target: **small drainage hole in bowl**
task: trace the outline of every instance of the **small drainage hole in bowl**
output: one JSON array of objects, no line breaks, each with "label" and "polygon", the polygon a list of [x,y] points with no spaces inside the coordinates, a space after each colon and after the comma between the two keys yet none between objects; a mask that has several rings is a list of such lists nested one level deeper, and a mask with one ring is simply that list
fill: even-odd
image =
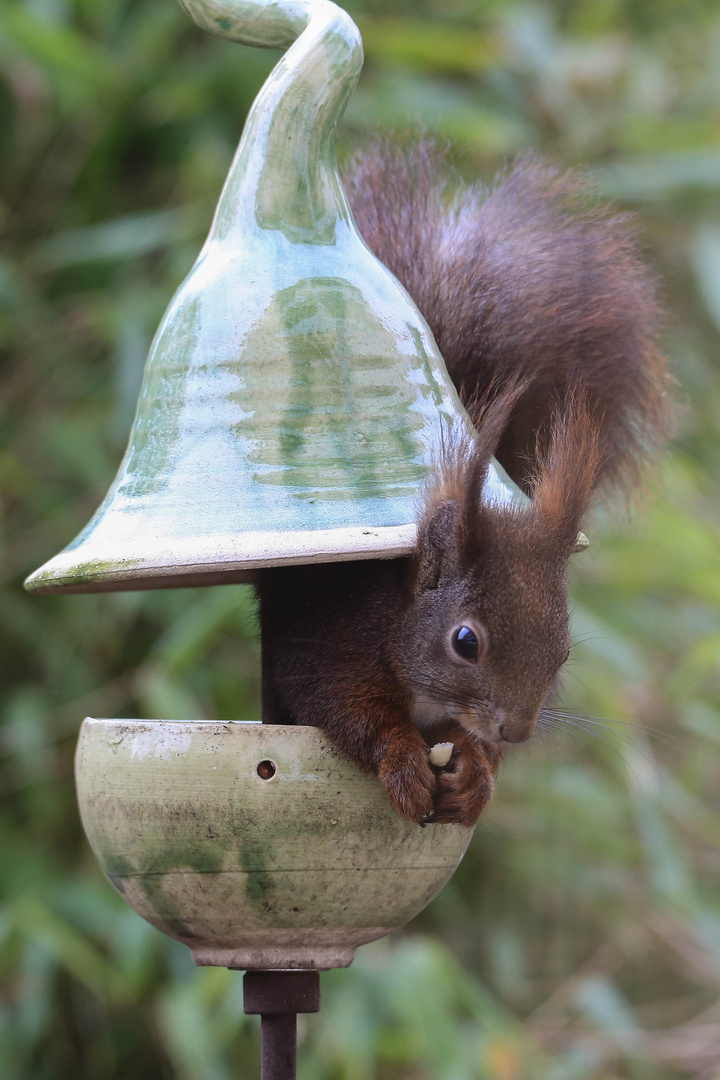
[{"label": "small drainage hole in bowl", "polygon": [[257,767],[257,773],[262,779],[267,780],[271,779],[276,774],[276,766],[271,760],[262,760]]}]

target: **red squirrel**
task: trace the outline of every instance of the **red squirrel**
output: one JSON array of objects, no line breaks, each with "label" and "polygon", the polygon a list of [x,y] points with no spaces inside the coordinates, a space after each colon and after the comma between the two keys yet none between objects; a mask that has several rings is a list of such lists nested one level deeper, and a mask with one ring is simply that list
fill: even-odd
[{"label": "red squirrel", "polygon": [[[258,586],[265,657],[264,678],[270,681],[278,721],[319,726],[339,749],[380,777],[396,810],[408,820],[474,825],[492,795],[495,775],[506,747],[530,738],[570,650],[566,568],[584,518],[596,495],[633,487],[671,431],[672,410],[667,369],[656,342],[657,308],[650,276],[637,255],[629,221],[588,203],[587,183],[575,173],[560,173],[534,156],[524,156],[488,190],[475,186],[449,191],[443,152],[426,139],[409,147],[380,143],[353,160],[345,187],[359,229],[369,247],[404,285],[428,323],[478,435],[473,446],[449,449],[426,488],[415,554],[405,558],[279,568],[261,572]],[[481,488],[492,454],[532,499],[525,509],[483,505]],[[433,766],[428,748],[439,740],[454,744],[447,767]]]}]

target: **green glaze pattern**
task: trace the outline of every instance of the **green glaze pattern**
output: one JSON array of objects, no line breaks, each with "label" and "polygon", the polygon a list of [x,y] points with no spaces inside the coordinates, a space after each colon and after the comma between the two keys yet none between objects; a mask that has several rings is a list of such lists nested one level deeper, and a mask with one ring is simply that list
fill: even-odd
[{"label": "green glaze pattern", "polygon": [[[243,580],[255,566],[406,554],[414,546],[418,491],[429,472],[441,437],[472,430],[427,325],[399,283],[369,251],[356,230],[336,169],[336,128],[362,67],[361,39],[350,16],[326,0],[183,0],[183,5],[203,29],[248,44],[288,48],[253,104],[206,242],[194,266],[170,304],[151,347],[129,446],[117,477],[99,511],[72,544],[28,579],[27,588],[37,591],[93,591]],[[522,496],[498,468],[488,478],[487,497],[505,503]]]},{"label": "green glaze pattern", "polygon": [[[429,825],[423,829],[398,817],[379,782],[336,751],[318,729],[242,723],[88,720],[82,726],[76,760],[76,780],[83,826],[100,865],[121,894],[148,922],[189,945],[196,963],[235,967],[332,967],[349,965],[358,945],[377,938],[406,923],[430,901],[450,877],[465,852],[473,831],[454,825]],[[270,760],[277,771],[268,781],[258,776],[258,764]]]}]

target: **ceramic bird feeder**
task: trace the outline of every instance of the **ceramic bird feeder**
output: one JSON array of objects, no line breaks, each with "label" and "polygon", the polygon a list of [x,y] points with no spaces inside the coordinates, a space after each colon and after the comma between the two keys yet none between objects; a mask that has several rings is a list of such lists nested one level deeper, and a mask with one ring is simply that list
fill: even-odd
[{"label": "ceramic bird feeder", "polygon": [[[246,581],[255,568],[291,563],[399,556],[413,550],[417,491],[429,472],[440,440],[471,428],[428,327],[404,289],[367,248],[355,227],[336,167],[336,127],[363,66],[359,30],[346,13],[327,0],[182,0],[183,5],[204,30],[248,44],[287,48],[252,107],[204,247],[163,318],[150,351],[128,449],[109,493],[90,523],[66,549],[29,577],[26,588],[38,592],[81,592]],[[511,481],[494,464],[487,479],[488,497],[506,504],[519,496]]]},{"label": "ceramic bird feeder", "polygon": [[[416,497],[442,442],[472,431],[430,331],[406,292],[367,248],[355,227],[336,168],[336,128],[363,65],[360,35],[350,17],[328,0],[181,0],[188,13],[207,31],[245,44],[286,49],[252,107],[205,245],[167,310],[151,347],[128,449],[106,499],[81,535],[28,579],[26,588],[38,592],[82,592],[216,584],[249,580],[257,567],[403,555],[415,545]],[[86,833],[108,878],[139,913],[166,933],[188,944],[196,963],[255,969],[318,969],[349,964],[357,945],[387,933],[416,914],[443,885],[463,855],[471,831],[456,825],[413,826],[394,813],[381,783],[339,755],[316,729],[274,725],[168,721],[86,720],[76,757],[79,800]],[[284,1015],[313,1004],[302,987],[275,1003],[262,982],[251,993],[251,1011]],[[494,464],[486,480],[486,499],[505,504],[524,497]]]},{"label": "ceramic bird feeder", "polygon": [[187,944],[196,964],[245,969],[322,969],[349,966],[357,947],[403,925],[429,903],[454,872],[473,832],[458,825],[428,825],[422,828],[398,817],[379,781],[337,752],[317,728],[254,723],[168,722],[127,720],[85,720],[80,738],[76,766],[79,802],[86,833],[106,875],[136,911],[167,934]]}]

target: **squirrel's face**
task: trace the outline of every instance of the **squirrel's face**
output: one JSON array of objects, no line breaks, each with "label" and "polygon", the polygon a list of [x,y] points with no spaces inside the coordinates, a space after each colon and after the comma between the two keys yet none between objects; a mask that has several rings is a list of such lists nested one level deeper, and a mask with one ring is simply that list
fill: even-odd
[{"label": "squirrel's face", "polygon": [[532,735],[542,708],[570,649],[568,607],[565,574],[601,463],[597,430],[582,394],[568,399],[555,411],[546,449],[539,457],[531,486],[532,499],[528,505],[511,508],[485,504],[483,493],[490,455],[504,429],[518,392],[518,385],[502,394],[480,418],[476,441],[467,453],[448,454],[428,492],[424,512],[419,523],[413,590],[391,647],[398,675],[406,674],[407,691],[414,700],[416,724],[425,725],[450,716],[488,742],[521,742]]},{"label": "squirrel's face", "polygon": [[564,557],[538,527],[506,515],[490,522],[478,537],[471,561],[460,558],[453,528],[435,548],[436,564],[430,573],[419,573],[415,592],[392,646],[397,665],[406,676],[414,703],[414,720],[419,727],[430,727],[450,717],[487,742],[521,742],[532,736],[540,712],[568,655],[570,643]]}]

